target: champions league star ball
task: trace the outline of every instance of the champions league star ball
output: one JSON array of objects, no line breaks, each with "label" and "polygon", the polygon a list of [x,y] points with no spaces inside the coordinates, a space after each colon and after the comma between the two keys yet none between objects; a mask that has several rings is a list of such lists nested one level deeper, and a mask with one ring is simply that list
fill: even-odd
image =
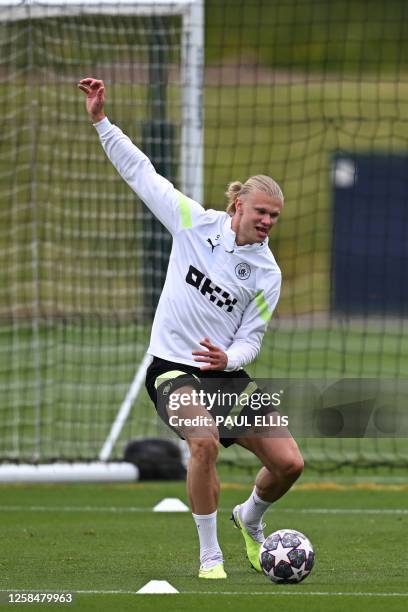
[{"label": "champions league star ball", "polygon": [[260,564],[263,572],[266,577],[273,582],[278,583],[295,583],[300,582],[306,578],[310,573],[313,567],[315,557],[312,545],[306,536],[300,532],[290,529],[282,529],[274,532],[265,539],[260,551]]}]

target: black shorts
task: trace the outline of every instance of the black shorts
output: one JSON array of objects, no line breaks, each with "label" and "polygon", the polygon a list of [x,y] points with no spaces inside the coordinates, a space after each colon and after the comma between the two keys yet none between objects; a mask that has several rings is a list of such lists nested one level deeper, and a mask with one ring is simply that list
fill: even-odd
[{"label": "black shorts", "polygon": [[212,398],[206,404],[209,414],[216,423],[221,443],[225,448],[231,445],[241,436],[245,436],[256,423],[256,418],[276,412],[271,403],[254,408],[251,404],[251,398],[259,397],[262,392],[255,381],[243,370],[228,372],[211,370],[203,371],[196,367],[164,360],[155,356],[146,373],[146,387],[160,417],[167,425],[181,437],[178,431],[169,421],[169,405],[170,395],[175,393],[180,387],[190,386],[199,393],[205,393],[199,397]]}]

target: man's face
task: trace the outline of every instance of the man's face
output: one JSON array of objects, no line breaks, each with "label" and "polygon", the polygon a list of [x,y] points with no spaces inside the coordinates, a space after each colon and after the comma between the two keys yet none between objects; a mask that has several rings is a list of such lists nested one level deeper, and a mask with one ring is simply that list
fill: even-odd
[{"label": "man's face", "polygon": [[236,203],[236,211],[232,219],[231,227],[235,231],[237,236],[236,241],[238,246],[249,244],[260,243],[264,241],[273,227],[277,222],[283,207],[283,201],[277,197],[272,197],[260,190],[255,191],[242,197],[238,197]]}]

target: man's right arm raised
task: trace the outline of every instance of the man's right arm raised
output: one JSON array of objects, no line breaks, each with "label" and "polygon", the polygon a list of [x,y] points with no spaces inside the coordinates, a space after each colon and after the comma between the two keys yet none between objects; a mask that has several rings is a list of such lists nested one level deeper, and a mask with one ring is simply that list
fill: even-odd
[{"label": "man's right arm raised", "polygon": [[157,173],[148,157],[116,126],[111,123],[107,117],[95,124],[101,143],[107,156],[117,170],[120,175],[152,212],[172,234],[176,233],[180,226],[180,194],[169,181]]},{"label": "man's right arm raised", "polygon": [[174,234],[180,229],[191,227],[195,219],[204,213],[204,209],[196,202],[177,191],[169,181],[158,174],[147,156],[133,144],[131,140],[116,126],[112,124],[106,116],[104,111],[105,99],[105,87],[103,81],[90,77],[79,80],[78,87],[86,96],[86,105],[87,111],[97,131],[106,154],[119,173],[132,189],[171,233]]}]

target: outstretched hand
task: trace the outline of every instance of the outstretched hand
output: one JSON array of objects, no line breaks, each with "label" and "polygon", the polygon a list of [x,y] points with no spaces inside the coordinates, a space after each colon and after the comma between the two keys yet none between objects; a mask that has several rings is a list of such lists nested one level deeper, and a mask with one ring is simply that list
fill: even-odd
[{"label": "outstretched hand", "polygon": [[199,362],[203,362],[208,364],[199,368],[202,370],[219,370],[224,371],[228,363],[228,358],[225,352],[211,343],[210,339],[206,337],[199,342],[199,344],[208,350],[202,351],[199,350],[191,352],[194,357],[194,361]]},{"label": "outstretched hand", "polygon": [[105,117],[104,111],[105,95],[105,88],[102,80],[91,78],[83,78],[78,84],[78,88],[86,94],[86,108],[93,122],[95,123],[101,120]]}]

